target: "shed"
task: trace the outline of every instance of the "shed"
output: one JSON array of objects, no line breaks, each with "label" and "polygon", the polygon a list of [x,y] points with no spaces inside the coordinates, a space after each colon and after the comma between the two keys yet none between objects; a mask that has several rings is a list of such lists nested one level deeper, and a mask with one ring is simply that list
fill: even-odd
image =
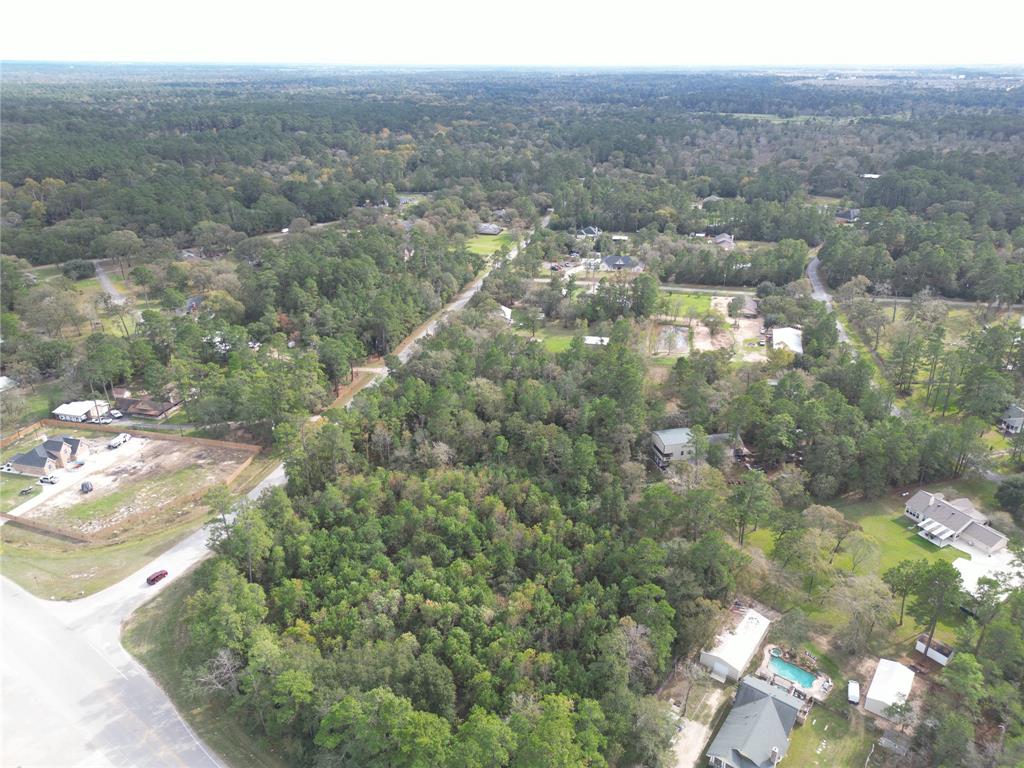
[{"label": "shed", "polygon": [[889,706],[906,702],[910,695],[915,675],[913,671],[899,662],[883,658],[879,661],[866,696],[864,706],[867,711],[888,719],[885,713]]},{"label": "shed", "polygon": [[721,682],[729,680],[738,680],[749,663],[760,648],[770,624],[769,619],[753,609],[746,609],[737,624],[719,635],[712,649],[701,652],[700,663],[711,670],[711,677]]},{"label": "shed", "polygon": [[861,695],[859,682],[855,680],[848,680],[848,689],[847,696],[848,702],[855,705],[859,704]]}]

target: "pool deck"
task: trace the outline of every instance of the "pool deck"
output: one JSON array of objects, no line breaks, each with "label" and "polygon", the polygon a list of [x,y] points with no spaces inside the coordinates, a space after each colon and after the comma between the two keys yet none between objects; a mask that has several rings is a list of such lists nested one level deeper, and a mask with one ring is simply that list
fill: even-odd
[{"label": "pool deck", "polygon": [[[779,646],[769,645],[764,648],[761,662],[757,670],[757,675],[777,685],[790,689],[790,692],[819,701],[824,701],[830,694],[834,687],[830,677],[819,673],[816,677],[814,682],[810,688],[802,686],[777,673],[770,667],[771,651]],[[789,662],[800,667],[799,659]]]}]

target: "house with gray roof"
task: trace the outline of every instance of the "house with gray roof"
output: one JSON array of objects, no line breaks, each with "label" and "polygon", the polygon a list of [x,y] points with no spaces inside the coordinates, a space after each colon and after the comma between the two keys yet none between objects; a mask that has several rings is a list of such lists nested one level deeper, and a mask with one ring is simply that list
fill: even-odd
[{"label": "house with gray roof", "polygon": [[905,503],[905,516],[916,522],[920,536],[942,548],[959,541],[981,550],[984,554],[992,554],[1006,547],[1007,537],[989,526],[987,517],[977,509],[969,499],[964,498],[947,501],[943,494],[920,490]]},{"label": "house with gray roof", "polygon": [[630,256],[626,255],[613,255],[604,257],[600,263],[599,269],[603,271],[643,272],[644,264]]},{"label": "house with gray roof", "polygon": [[674,429],[659,430],[652,432],[651,445],[651,456],[657,466],[661,469],[666,469],[672,461],[688,460],[694,456],[694,448],[691,429],[687,428],[672,428]]},{"label": "house with gray roof", "polygon": [[713,241],[715,245],[728,252],[735,249],[735,243],[733,235],[726,233],[722,233],[717,235],[716,235]]},{"label": "house with gray roof", "polygon": [[14,456],[9,460],[13,470],[21,474],[37,476],[44,476],[52,473],[55,469],[65,467],[71,462],[87,455],[88,451],[87,445],[81,439],[64,436],[65,437],[47,439],[39,445],[23,453]]},{"label": "house with gray roof", "polygon": [[598,227],[594,226],[587,226],[576,231],[576,239],[591,238],[597,238],[602,234],[602,230]]},{"label": "house with gray roof", "polygon": [[496,224],[490,223],[482,223],[477,225],[475,232],[480,235],[489,235],[493,236],[498,235],[503,231],[502,227]]},{"label": "house with gray roof", "polygon": [[707,750],[707,756],[712,768],[773,768],[785,757],[789,746],[789,735],[796,723],[804,703],[785,689],[752,676],[741,679],[733,705],[718,733]]},{"label": "house with gray roof", "polygon": [[1019,434],[1024,428],[1024,410],[1018,404],[1012,404],[1003,413],[1000,422],[1000,428],[1005,432],[1009,434]]}]

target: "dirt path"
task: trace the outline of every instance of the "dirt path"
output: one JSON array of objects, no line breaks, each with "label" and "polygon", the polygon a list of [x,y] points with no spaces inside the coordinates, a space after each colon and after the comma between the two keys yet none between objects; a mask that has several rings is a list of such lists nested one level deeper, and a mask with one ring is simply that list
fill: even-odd
[{"label": "dirt path", "polygon": [[[672,745],[672,750],[674,758],[674,768],[694,768],[700,764],[700,759],[712,732],[711,723],[705,724],[683,718],[680,722],[681,729],[677,733]],[[698,712],[707,705],[714,714],[726,698],[728,693],[726,689],[716,687],[707,694],[697,705],[694,710]],[[712,713],[711,721],[715,719]]]},{"label": "dirt path", "polygon": [[111,302],[114,304],[120,305],[125,303],[125,296],[121,293],[110,279],[100,262],[96,260],[95,264],[97,280],[102,288],[110,298]]}]

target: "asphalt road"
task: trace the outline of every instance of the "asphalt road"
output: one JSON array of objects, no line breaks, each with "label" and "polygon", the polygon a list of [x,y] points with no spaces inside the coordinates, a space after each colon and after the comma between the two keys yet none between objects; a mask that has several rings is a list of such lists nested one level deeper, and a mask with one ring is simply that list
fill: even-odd
[{"label": "asphalt road", "polygon": [[[194,734],[148,672],[124,650],[120,639],[122,625],[139,606],[151,599],[209,554],[207,532],[204,527],[120,582],[94,595],[71,602],[51,602],[35,597],[4,577],[0,581],[0,766],[23,768],[222,768],[226,767]],[[462,310],[481,287],[486,271],[431,320],[403,342],[399,357],[408,361],[419,340],[433,332],[449,313]],[[280,464],[247,496],[256,499],[267,489],[286,483],[284,464]],[[146,576],[159,569],[167,569],[170,575],[153,587],[146,585]],[[370,386],[387,376],[386,369],[370,381]],[[515,258],[519,249],[514,247],[508,258]]]}]

